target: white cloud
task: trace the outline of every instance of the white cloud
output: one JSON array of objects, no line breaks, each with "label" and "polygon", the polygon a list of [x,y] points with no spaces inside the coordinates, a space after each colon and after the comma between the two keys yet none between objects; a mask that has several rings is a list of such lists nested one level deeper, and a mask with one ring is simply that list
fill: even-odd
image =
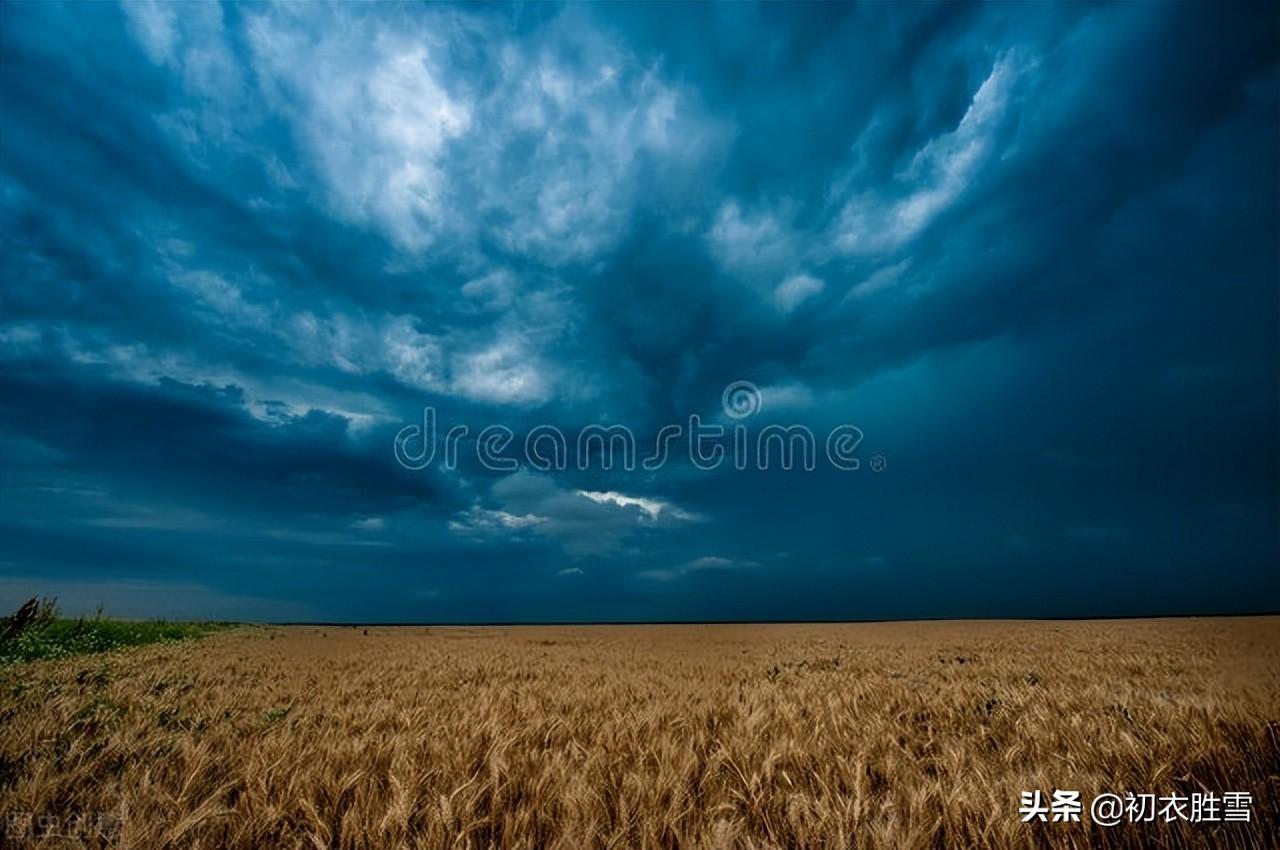
[{"label": "white cloud", "polygon": [[[166,66],[181,74],[184,83],[189,90],[217,99],[229,97],[239,90],[242,82],[240,68],[227,41],[222,10],[217,4],[194,4],[181,10],[174,4],[150,0],[122,3],[128,29],[152,63]],[[218,125],[218,121],[196,121],[202,131],[207,131]]]},{"label": "white cloud", "polygon": [[761,409],[772,411],[782,409],[792,409],[809,407],[814,401],[813,391],[807,386],[800,383],[787,383],[789,384],[771,385],[760,388]]},{"label": "white cloud", "polygon": [[[729,124],[710,117],[692,91],[667,79],[661,62],[635,55],[581,12],[569,7],[516,37],[501,17],[435,6],[412,16],[375,14],[357,5],[289,4],[253,6],[226,20],[217,4],[197,4],[180,15],[167,3],[135,2],[124,5],[133,37],[150,60],[170,70],[196,98],[157,115],[156,122],[193,163],[214,175],[230,153],[260,164],[262,194],[244,198],[244,207],[265,218],[291,207],[297,193],[314,193],[333,217],[378,233],[389,242],[387,268],[417,268],[427,258],[469,258],[494,249],[552,266],[587,262],[616,245],[634,221],[634,207],[682,190],[708,153],[732,138]],[[514,292],[498,280],[463,293],[486,309],[506,309]],[[287,127],[293,146],[271,138],[277,125]]]},{"label": "white cloud", "polygon": [[[553,338],[568,308],[559,308],[554,294],[531,292],[517,307],[506,314],[490,340],[478,340],[473,331],[425,333],[413,316],[334,311],[322,315],[305,309],[280,321],[281,307],[272,301],[251,301],[245,297],[245,287],[206,270],[185,270],[166,257],[160,265],[174,285],[190,294],[200,309],[215,312],[227,330],[249,332],[251,340],[263,338],[301,364],[334,368],[350,375],[365,375],[385,371],[405,387],[496,404],[539,404],[551,396],[554,371],[535,351],[536,340]],[[465,284],[462,294],[495,304],[510,303],[516,284],[507,272],[496,272]],[[259,296],[271,287],[270,281],[254,280]]]},{"label": "white cloud", "polygon": [[358,16],[337,12],[343,19],[314,36],[296,18],[296,11],[280,14],[275,9],[252,17],[248,32],[256,69],[274,107],[291,118],[300,143],[309,151],[336,211],[348,220],[380,227],[401,249],[425,249],[445,227],[447,184],[441,161],[449,142],[466,134],[473,124],[469,104],[448,92],[435,60],[446,48],[426,32],[402,33],[369,24]]},{"label": "white cloud", "polygon": [[1004,116],[1012,87],[1019,73],[1008,54],[998,60],[974,96],[966,113],[954,131],[935,137],[916,153],[908,167],[897,177],[908,193],[900,197],[887,198],[868,192],[857,194],[846,203],[839,218],[834,243],[839,252],[857,255],[873,254],[893,250],[913,238],[962,194],[991,154],[997,129]]},{"label": "white cloud", "polygon": [[440,387],[443,356],[441,342],[437,337],[420,332],[410,318],[401,316],[391,320],[385,324],[381,337],[384,361],[390,371],[402,384],[432,391]]},{"label": "white cloud", "polygon": [[718,556],[705,556],[693,560],[688,563],[688,568],[692,570],[717,569],[721,569],[735,566],[735,562],[731,559]]},{"label": "white cloud", "polygon": [[456,534],[484,539],[508,539],[526,531],[557,541],[571,554],[597,554],[616,550],[626,538],[644,530],[659,530],[701,518],[662,499],[632,496],[611,492],[578,491],[562,489],[549,477],[522,470],[497,481],[490,490],[488,507],[478,504],[455,516],[449,527]]},{"label": "white cloud", "polygon": [[640,577],[656,581],[673,581],[691,573],[700,572],[727,571],[756,568],[761,565],[756,561],[735,559],[719,556],[702,556],[672,568],[648,570],[639,573]]},{"label": "white cloud", "polygon": [[851,287],[844,300],[860,300],[895,286],[912,263],[909,258],[894,264],[880,268],[863,280]]},{"label": "white cloud", "polygon": [[537,404],[549,398],[551,389],[548,377],[549,368],[541,364],[513,338],[504,338],[481,350],[459,355],[454,358],[452,389],[456,393],[472,400],[497,403]]},{"label": "white cloud", "polygon": [[772,274],[792,260],[796,250],[794,238],[789,228],[778,215],[767,211],[745,212],[736,201],[728,201],[722,205],[707,236],[713,255],[721,266],[739,275]]},{"label": "white cloud", "polygon": [[217,313],[222,318],[241,326],[258,329],[269,329],[272,314],[266,307],[249,301],[244,296],[241,288],[218,274],[203,270],[184,269],[167,262],[170,268],[169,278],[171,283],[189,293],[206,307]]},{"label": "white cloud", "polygon": [[170,3],[163,3],[158,0],[139,0],[122,4],[130,30],[149,58],[156,64],[163,64],[172,60],[177,36],[177,17],[178,7]]},{"label": "white cloud", "polygon": [[276,424],[316,411],[346,419],[350,428],[356,430],[394,421],[380,400],[364,393],[338,390],[300,378],[250,375],[226,363],[208,360],[185,352],[155,349],[142,343],[122,344],[87,330],[53,323],[16,326],[9,340],[0,334],[0,346],[43,352],[45,356],[58,357],[74,364],[101,367],[112,379],[153,386],[167,380],[223,393],[229,397],[240,395],[245,412],[262,422]]},{"label": "white cloud", "polygon": [[594,34],[578,33],[571,39],[584,54],[600,57],[614,73],[582,74],[563,66],[553,52],[507,45],[502,52],[503,80],[476,106],[485,139],[467,159],[465,167],[478,194],[479,216],[498,221],[492,234],[509,250],[555,264],[587,258],[615,243],[629,222],[629,211],[645,188],[638,182],[641,157],[648,155],[678,162],[699,150],[699,133],[678,92],[660,78],[655,69],[637,68],[634,60]]},{"label": "white cloud", "polygon": [[537,526],[548,521],[546,517],[530,514],[518,515],[506,511],[486,509],[479,506],[473,506],[458,514],[448,525],[449,529],[455,533],[466,535],[492,536],[496,533],[502,534],[518,532]]},{"label": "white cloud", "polygon": [[[527,38],[516,40],[491,20],[457,11],[432,11],[395,23],[344,7],[320,9],[304,7],[270,8],[251,17],[248,31],[255,67],[269,107],[287,117],[320,178],[334,211],[347,220],[379,229],[401,250],[415,255],[446,240],[454,248],[490,239],[510,251],[555,264],[587,259],[616,242],[630,221],[630,211],[647,187],[640,184],[641,166],[654,158],[678,164],[699,156],[711,137],[685,95],[662,78],[659,66],[645,66],[569,9]],[[477,75],[445,59],[465,41],[466,51],[483,44],[484,66],[494,74]]]},{"label": "white cloud", "polygon": [[672,519],[687,520],[695,519],[696,516],[666,502],[651,498],[630,496],[612,491],[592,491],[578,490],[577,494],[594,502],[602,504],[612,504],[622,507],[637,507],[648,519],[657,519],[664,514]]},{"label": "white cloud", "polygon": [[124,503],[113,499],[106,504],[112,515],[82,518],[80,523],[93,527],[136,530],[159,530],[179,532],[205,532],[217,528],[222,523],[218,518],[204,513],[175,506],[134,503]]},{"label": "white cloud", "polygon": [[413,318],[408,316],[384,315],[370,319],[359,313],[349,314],[338,312],[323,316],[304,310],[296,314],[276,332],[298,361],[305,364],[329,366],[350,374],[366,374],[384,370],[406,386],[417,389],[439,392],[446,389],[443,341],[437,336],[421,332]]},{"label": "white cloud", "polygon": [[815,277],[805,274],[797,274],[789,277],[778,285],[774,293],[774,301],[779,310],[788,313],[793,311],[803,303],[821,293],[825,285],[823,281]]},{"label": "white cloud", "polygon": [[469,281],[462,286],[460,291],[463,296],[481,305],[487,309],[504,309],[511,305],[517,287],[513,275],[505,270],[498,270]]}]

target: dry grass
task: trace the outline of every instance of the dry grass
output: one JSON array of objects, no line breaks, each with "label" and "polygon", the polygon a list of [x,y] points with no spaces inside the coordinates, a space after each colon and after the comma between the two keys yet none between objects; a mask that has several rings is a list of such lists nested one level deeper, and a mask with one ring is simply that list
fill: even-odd
[{"label": "dry grass", "polygon": [[[1273,823],[1280,793],[1280,619],[1254,618],[1062,623],[1002,622],[786,626],[287,629],[226,632],[196,642],[7,668],[0,675],[0,813],[123,812],[123,831],[110,845],[131,848],[585,848],[1260,847],[1276,845]],[[1254,794],[1254,820],[1247,824],[1160,824],[1108,829],[1085,824],[1022,824],[1016,814],[1020,790],[1153,791],[1247,790]]]}]

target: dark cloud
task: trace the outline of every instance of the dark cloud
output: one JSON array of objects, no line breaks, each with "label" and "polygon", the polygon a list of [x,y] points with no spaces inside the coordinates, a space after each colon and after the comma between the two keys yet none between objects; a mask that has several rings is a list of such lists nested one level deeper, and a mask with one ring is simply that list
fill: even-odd
[{"label": "dark cloud", "polygon": [[[6,600],[51,586],[79,605],[94,596],[139,612],[389,620],[846,617],[1250,611],[1278,607],[1280,457],[1279,23],[1261,8],[1193,4],[1111,6],[891,5],[592,7],[200,6],[7,4],[0,8],[0,500],[0,592]],[[626,424],[646,456],[662,426],[696,415],[723,425],[722,389],[743,378],[764,388],[764,409],[749,422],[861,427],[861,471],[699,471],[682,454],[662,468],[497,472],[477,460],[476,432],[498,422],[522,436],[535,425]],[[393,436],[434,407],[442,428],[468,424],[457,469],[406,470],[394,460]]]}]

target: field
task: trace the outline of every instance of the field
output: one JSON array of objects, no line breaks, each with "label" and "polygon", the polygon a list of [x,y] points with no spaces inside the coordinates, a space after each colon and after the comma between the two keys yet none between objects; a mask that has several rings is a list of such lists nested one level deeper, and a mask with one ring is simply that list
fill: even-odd
[{"label": "field", "polygon": [[[1090,622],[976,622],[825,625],[376,628],[298,627],[220,631],[198,640],[0,668],[0,811],[8,820],[4,846],[160,848],[560,848],[1260,847],[1276,846],[1275,817],[1280,797],[1280,617]],[[1096,825],[1087,802],[1100,792],[1176,793],[1246,791],[1253,795],[1250,822]],[[1018,811],[1021,791],[1079,789],[1085,804],[1081,823],[1022,823]]]}]

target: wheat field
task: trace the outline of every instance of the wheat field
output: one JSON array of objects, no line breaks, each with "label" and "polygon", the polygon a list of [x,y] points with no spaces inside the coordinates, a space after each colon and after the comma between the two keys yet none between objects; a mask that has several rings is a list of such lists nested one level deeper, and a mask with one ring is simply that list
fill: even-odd
[{"label": "wheat field", "polygon": [[[982,622],[809,625],[357,628],[335,627],[243,628],[192,642],[0,668],[0,810],[7,819],[6,846],[156,848],[560,848],[1276,847],[1275,815],[1280,785],[1280,617],[1072,622]],[[1169,793],[1248,790],[1254,798],[1248,823],[1022,823],[1019,794],[1029,789]]]}]

